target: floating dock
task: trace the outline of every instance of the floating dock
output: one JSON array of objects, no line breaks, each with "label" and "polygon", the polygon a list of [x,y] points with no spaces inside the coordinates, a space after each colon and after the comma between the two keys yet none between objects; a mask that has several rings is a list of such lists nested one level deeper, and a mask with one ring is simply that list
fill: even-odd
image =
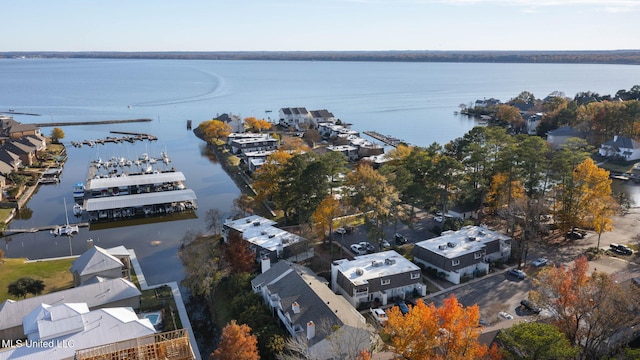
[{"label": "floating dock", "polygon": [[[35,233],[41,231],[46,231],[53,230],[61,225],[45,225],[47,226],[42,226],[30,228],[22,229],[6,229],[1,232],[2,236],[7,236],[16,234],[29,233]],[[89,223],[85,222],[80,222],[82,223],[70,224],[69,225],[81,227],[89,227]]]}]

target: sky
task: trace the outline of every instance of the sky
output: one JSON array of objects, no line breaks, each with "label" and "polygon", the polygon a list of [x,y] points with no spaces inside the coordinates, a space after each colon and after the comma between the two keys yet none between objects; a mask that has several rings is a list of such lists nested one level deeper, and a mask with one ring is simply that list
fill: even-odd
[{"label": "sky", "polygon": [[54,0],[6,1],[0,3],[3,33],[0,38],[0,51],[353,51],[366,50],[603,50],[640,49],[640,0]]}]

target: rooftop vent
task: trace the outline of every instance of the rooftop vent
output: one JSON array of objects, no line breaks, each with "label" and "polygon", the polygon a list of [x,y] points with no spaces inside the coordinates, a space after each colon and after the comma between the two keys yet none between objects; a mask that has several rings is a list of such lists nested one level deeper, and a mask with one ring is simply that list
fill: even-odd
[{"label": "rooftop vent", "polygon": [[448,242],[447,245],[447,246],[451,248],[455,248],[457,244],[452,242]]},{"label": "rooftop vent", "polygon": [[386,265],[391,265],[396,263],[396,260],[391,258],[386,258],[384,262],[385,262]]},{"label": "rooftop vent", "polygon": [[372,261],[372,267],[378,267],[383,265],[384,264],[380,261],[374,261],[376,260]]},{"label": "rooftop vent", "polygon": [[441,244],[438,246],[439,250],[445,250],[447,247],[447,245],[445,244]]},{"label": "rooftop vent", "polygon": [[252,224],[257,227],[261,225],[262,224],[258,221],[256,221]]},{"label": "rooftop vent", "polygon": [[269,233],[268,238],[273,238],[277,235],[273,234],[270,234]]},{"label": "rooftop vent", "polygon": [[246,221],[246,223],[251,223],[252,220],[249,218],[247,218]]},{"label": "rooftop vent", "polygon": [[470,236],[466,239],[469,241],[476,241],[476,237]]},{"label": "rooftop vent", "polygon": [[261,235],[267,235],[267,233],[264,229],[262,232],[261,230]]},{"label": "rooftop vent", "polygon": [[358,276],[360,276],[364,274],[364,269],[361,268],[357,268],[355,271]]}]

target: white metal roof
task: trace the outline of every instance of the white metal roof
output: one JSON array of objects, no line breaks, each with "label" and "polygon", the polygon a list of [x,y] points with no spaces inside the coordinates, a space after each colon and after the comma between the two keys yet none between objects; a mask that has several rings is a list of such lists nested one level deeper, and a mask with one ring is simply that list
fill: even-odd
[{"label": "white metal roof", "polygon": [[86,201],[86,211],[96,211],[110,209],[115,209],[131,207],[139,207],[147,205],[177,202],[196,200],[196,196],[194,191],[190,189],[183,190],[177,190],[140,194],[116,196],[112,196],[97,198],[91,198]]},{"label": "white metal roof", "polygon": [[161,173],[142,174],[138,175],[118,176],[114,177],[90,179],[87,183],[87,190],[103,189],[117,187],[122,187],[139,185],[158,184],[185,181],[186,179],[182,172],[159,172]]}]

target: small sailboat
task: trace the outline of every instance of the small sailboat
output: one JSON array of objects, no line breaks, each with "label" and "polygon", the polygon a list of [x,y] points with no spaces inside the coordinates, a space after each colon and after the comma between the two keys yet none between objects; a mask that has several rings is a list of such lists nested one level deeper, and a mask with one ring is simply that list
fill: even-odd
[{"label": "small sailboat", "polygon": [[64,199],[64,200],[66,223],[65,225],[57,226],[50,230],[50,233],[55,236],[64,236],[62,235],[71,236],[78,233],[79,233],[79,229],[78,225],[70,225],[69,222],[66,203],[66,199]]}]

